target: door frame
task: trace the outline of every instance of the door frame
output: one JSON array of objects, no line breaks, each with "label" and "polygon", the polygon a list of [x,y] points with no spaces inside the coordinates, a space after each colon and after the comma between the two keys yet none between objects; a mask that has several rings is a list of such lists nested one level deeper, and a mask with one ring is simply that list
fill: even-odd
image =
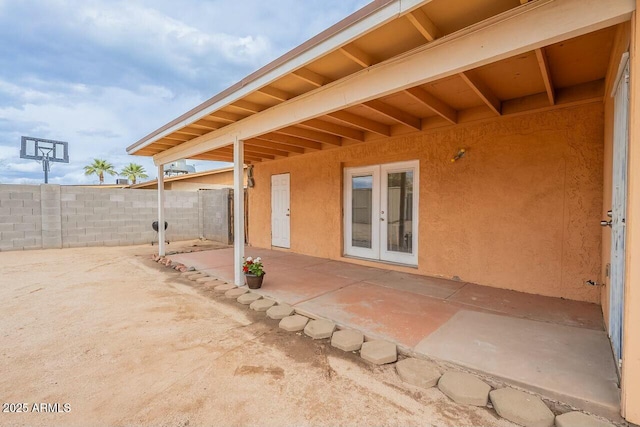
[{"label": "door frame", "polygon": [[[288,249],[290,249],[291,243],[290,209],[291,193],[291,184],[290,173],[286,172],[288,173],[276,174],[271,175],[271,182],[270,180],[271,188],[271,246]],[[288,228],[288,238],[285,246],[284,244],[275,244],[274,239],[274,194],[274,179],[280,177],[284,177],[286,174],[287,180],[287,207],[286,220]]]},{"label": "door frame", "polygon": [[630,71],[629,54],[625,53],[622,57],[611,95],[614,99],[614,112],[612,170],[611,216],[610,220],[611,230],[609,297],[609,334],[618,369],[621,367],[623,344],[624,311],[625,261],[626,251],[625,247],[626,229],[625,225],[628,183],[627,175],[628,161],[629,129],[629,89],[629,77]]},{"label": "door frame", "polygon": [[[344,168],[343,175],[343,255],[381,262],[386,262],[414,267],[418,266],[419,226],[419,160],[406,161]],[[386,173],[405,170],[409,168],[413,169],[413,194],[412,217],[412,254],[389,251],[386,248],[387,229],[386,225],[387,213],[383,214],[382,206],[386,205],[387,193]],[[352,222],[353,216],[352,177],[364,175],[371,175],[373,180],[372,187],[372,210],[371,217],[372,231],[371,235],[372,244],[370,249],[352,246]]]}]

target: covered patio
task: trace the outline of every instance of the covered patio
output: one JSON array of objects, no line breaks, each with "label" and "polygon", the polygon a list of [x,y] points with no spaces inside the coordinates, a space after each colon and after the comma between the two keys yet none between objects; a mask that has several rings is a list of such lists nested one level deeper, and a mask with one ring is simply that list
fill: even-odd
[{"label": "covered patio", "polygon": [[[638,38],[635,0],[377,0],[127,148],[128,154],[152,156],[158,168],[158,221],[164,222],[163,165],[183,158],[234,162],[234,250],[188,255],[181,261],[241,286],[243,282],[241,267],[247,242],[253,256],[262,255],[270,269],[263,292],[298,309],[400,344],[407,351],[442,360],[498,377],[577,407],[612,416],[619,413],[630,422],[640,422],[640,357],[637,263],[631,256],[640,239],[632,213],[640,211],[638,186],[637,101]],[[244,228],[243,167],[248,164],[248,240]],[[159,254],[164,255],[164,230],[160,231]]]},{"label": "covered patio", "polygon": [[[394,342],[405,352],[466,368],[539,393],[543,396],[600,415],[616,419],[619,415],[619,394],[616,371],[600,308],[595,304],[527,294],[458,281],[421,276],[275,250],[249,248],[251,256],[261,256],[268,270],[260,294],[293,306],[298,313],[314,318],[324,318],[336,322],[340,327],[361,330],[367,338],[382,339]],[[172,255],[172,260],[192,266],[205,273],[229,282],[234,282],[234,265],[233,248]]]}]

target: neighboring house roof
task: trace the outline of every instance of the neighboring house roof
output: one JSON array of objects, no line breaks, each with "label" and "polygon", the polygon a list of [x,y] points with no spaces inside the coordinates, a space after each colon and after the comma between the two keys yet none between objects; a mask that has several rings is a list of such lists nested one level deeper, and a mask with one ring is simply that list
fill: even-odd
[{"label": "neighboring house roof", "polygon": [[[230,168],[223,168],[194,173],[184,174],[179,175],[170,177],[165,177],[164,180],[165,183],[188,180],[192,180],[197,181],[198,177],[199,178],[226,173],[234,172],[232,167]],[[135,189],[139,188],[152,187],[157,185],[157,179],[152,180],[129,186]]]},{"label": "neighboring house roof", "polygon": [[245,163],[254,163],[482,119],[603,99],[605,78],[612,70],[608,60],[619,29],[615,25],[629,20],[636,4],[631,0],[601,0],[597,2],[536,0],[523,4],[517,0],[377,0],[202,104],[128,147],[128,154],[153,156],[155,164],[165,164],[180,158],[233,161],[233,147],[228,147],[237,137],[244,140]]}]

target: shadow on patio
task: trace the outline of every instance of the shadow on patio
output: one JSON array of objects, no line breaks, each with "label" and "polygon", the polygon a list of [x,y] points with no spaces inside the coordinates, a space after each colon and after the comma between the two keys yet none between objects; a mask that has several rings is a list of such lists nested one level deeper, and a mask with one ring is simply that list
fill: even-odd
[{"label": "shadow on patio", "polygon": [[[598,305],[505,290],[468,283],[402,273],[285,252],[251,248],[250,255],[263,257],[267,272],[260,294],[291,305],[300,313],[332,320],[342,327],[361,330],[369,338],[378,338],[394,342],[404,350],[471,369],[539,393],[544,396],[596,414],[619,419],[619,394],[616,371],[608,338],[604,328],[601,309]],[[234,278],[233,248],[173,255],[174,260],[230,282]]]}]

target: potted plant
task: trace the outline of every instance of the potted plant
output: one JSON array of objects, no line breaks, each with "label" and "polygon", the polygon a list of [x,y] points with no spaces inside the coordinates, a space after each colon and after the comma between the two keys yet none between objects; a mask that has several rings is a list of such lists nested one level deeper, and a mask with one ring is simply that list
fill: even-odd
[{"label": "potted plant", "polygon": [[262,261],[260,257],[256,257],[255,259],[251,257],[248,257],[244,260],[242,268],[245,275],[245,281],[247,285],[250,289],[258,289],[261,287],[265,273],[263,266]]}]

